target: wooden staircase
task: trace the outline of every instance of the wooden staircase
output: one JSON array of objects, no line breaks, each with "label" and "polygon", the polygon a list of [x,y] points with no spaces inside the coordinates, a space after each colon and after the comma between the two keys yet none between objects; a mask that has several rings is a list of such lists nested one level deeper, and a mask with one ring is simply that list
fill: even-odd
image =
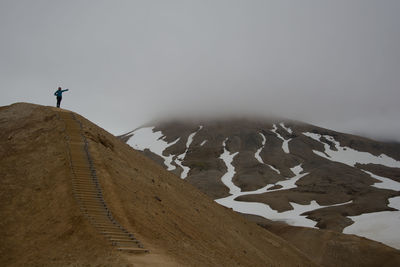
[{"label": "wooden staircase", "polygon": [[92,225],[118,250],[136,253],[144,253],[149,252],[136,238],[119,224],[113,217],[104,200],[101,188],[91,156],[89,152],[88,143],[82,132],[82,127],[81,123],[72,112],[61,110],[58,113],[59,117],[65,124],[65,132],[69,149],[70,163],[73,176],[72,181],[72,186],[75,198],[76,198],[82,211],[89,220]]}]

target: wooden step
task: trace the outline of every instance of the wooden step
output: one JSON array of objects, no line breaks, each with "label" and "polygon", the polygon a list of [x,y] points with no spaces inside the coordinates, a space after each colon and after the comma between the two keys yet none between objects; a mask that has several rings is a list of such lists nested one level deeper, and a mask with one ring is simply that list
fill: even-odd
[{"label": "wooden step", "polygon": [[148,249],[131,247],[116,247],[117,250],[125,252],[136,253],[149,253],[149,250]]},{"label": "wooden step", "polygon": [[86,193],[74,191],[75,196],[80,199],[85,200],[96,200],[96,199],[100,201],[104,201],[102,195],[89,193]]},{"label": "wooden step", "polygon": [[88,184],[99,185],[99,183],[95,181],[90,177],[74,177],[76,178],[72,178],[72,181],[78,184]]},{"label": "wooden step", "polygon": [[86,207],[90,207],[88,208],[95,207],[99,207],[105,210],[106,210],[106,206],[105,203],[103,203],[98,201],[95,201],[91,202],[87,202],[81,203]]},{"label": "wooden step", "polygon": [[86,192],[93,193],[101,194],[100,189],[99,191],[96,187],[92,186],[74,186],[72,187],[74,191],[84,193]]},{"label": "wooden step", "polygon": [[73,191],[78,194],[89,195],[87,196],[97,195],[101,195],[101,193],[97,190],[94,188],[73,188]]},{"label": "wooden step", "polygon": [[99,207],[100,209],[100,207],[106,210],[107,206],[106,208],[105,204],[98,201],[81,201],[82,207],[83,208]]},{"label": "wooden step", "polygon": [[92,193],[96,193],[100,194],[99,190],[97,188],[89,186],[73,186],[73,190],[77,192],[85,193],[86,192]]},{"label": "wooden step", "polygon": [[75,183],[71,186],[75,189],[75,188],[78,189],[95,189],[99,191],[100,191],[98,187],[92,183]]},{"label": "wooden step", "polygon": [[119,242],[108,241],[111,242],[113,246],[123,248],[143,248],[142,244],[130,243],[117,243]]},{"label": "wooden step", "polygon": [[111,213],[109,213],[104,207],[100,207],[92,208],[84,207],[82,208],[88,212],[95,213],[96,213],[108,215],[110,214],[111,215]]},{"label": "wooden step", "polygon": [[107,214],[102,214],[88,213],[84,213],[87,215],[92,218],[98,222],[106,222],[111,221],[109,217],[108,218]]},{"label": "wooden step", "polygon": [[101,229],[101,231],[116,231],[123,232],[121,228],[114,224],[111,221],[106,223],[94,222],[95,227]]},{"label": "wooden step", "polygon": [[88,167],[78,167],[80,168],[74,167],[74,163],[72,163],[72,168],[75,174],[76,173],[84,173],[84,175],[86,175],[92,173],[92,169]]},{"label": "wooden step", "polygon": [[87,198],[89,199],[78,199],[82,205],[83,208],[85,204],[86,205],[91,206],[95,205],[102,204],[100,205],[104,208],[106,208],[105,203],[103,202],[99,199],[93,199]]},{"label": "wooden step", "polygon": [[87,189],[94,189],[98,190],[98,188],[95,184],[88,182],[86,183],[76,183],[72,186],[75,188],[80,189],[78,188]]},{"label": "wooden step", "polygon": [[95,217],[107,217],[109,220],[109,215],[110,215],[112,214],[108,213],[104,210],[89,210],[85,209],[87,214],[92,216]]},{"label": "wooden step", "polygon": [[88,212],[94,212],[92,213],[98,212],[100,213],[101,212],[108,215],[108,214],[112,215],[111,214],[110,212],[106,210],[104,206],[92,207],[85,206],[81,208]]},{"label": "wooden step", "polygon": [[81,193],[74,192],[74,195],[77,199],[83,203],[87,203],[85,201],[89,201],[87,202],[88,204],[91,200],[93,203],[94,201],[98,201],[102,203],[104,203],[104,198],[103,200],[102,196],[90,195],[91,196],[86,195],[82,195]]},{"label": "wooden step", "polygon": [[80,180],[73,178],[72,181],[72,183],[78,186],[83,185],[87,185],[98,186],[100,185],[96,183],[91,180],[87,179],[78,179]]},{"label": "wooden step", "polygon": [[85,214],[93,220],[93,222],[97,222],[99,223],[104,222],[102,223],[107,222],[109,221],[109,218],[105,216],[104,217],[92,216],[88,214]]},{"label": "wooden step", "polygon": [[132,234],[119,231],[102,231],[104,232],[100,232],[106,235],[107,234],[121,234],[122,235],[123,234],[130,235],[134,236]]},{"label": "wooden step", "polygon": [[107,208],[106,205],[104,203],[98,202],[86,202],[81,204],[84,205],[85,208],[100,208],[105,210],[106,212]]},{"label": "wooden step", "polygon": [[91,170],[90,166],[89,165],[89,164],[86,165],[85,163],[81,162],[80,162],[73,160],[72,163],[72,167],[75,169],[81,169],[83,168]]},{"label": "wooden step", "polygon": [[121,242],[115,241],[109,238],[108,239],[108,240],[113,242],[114,243],[119,244],[121,246],[128,246],[137,245],[141,245],[139,241],[135,239],[130,241],[131,242]]},{"label": "wooden step", "polygon": [[93,220],[93,225],[101,231],[113,231],[124,232],[122,228],[121,228],[117,225],[112,223],[111,221],[109,222],[103,223],[105,222],[94,222]]},{"label": "wooden step", "polygon": [[80,193],[85,195],[87,193],[88,196],[95,194],[97,195],[101,195],[101,193],[96,188],[82,187],[74,187],[73,190],[75,193]]},{"label": "wooden step", "polygon": [[76,178],[79,179],[93,180],[93,176],[95,175],[89,171],[83,172],[79,170],[73,170],[73,174],[74,173]]},{"label": "wooden step", "polygon": [[95,200],[89,199],[87,200],[85,200],[81,201],[82,205],[100,205],[105,208],[106,208],[106,207],[105,203],[100,201],[96,199]]},{"label": "wooden step", "polygon": [[79,171],[77,170],[82,171],[82,170],[85,171],[91,171],[91,169],[89,165],[85,166],[79,166],[75,165],[78,164],[73,161],[75,160],[72,160],[72,167],[75,171]]},{"label": "wooden step", "polygon": [[92,223],[98,230],[99,231],[117,231],[121,229],[117,228],[116,228],[112,226],[104,226],[100,227],[96,226],[94,222]]},{"label": "wooden step", "polygon": [[111,214],[112,213],[108,211],[105,206],[101,205],[97,206],[84,205],[83,203],[83,206],[81,208],[88,211],[103,211],[107,213],[107,212]]},{"label": "wooden step", "polygon": [[89,205],[97,204],[101,204],[101,205],[105,206],[105,203],[103,199],[98,198],[86,197],[76,196],[79,201],[81,201],[82,204],[86,204],[85,203]]},{"label": "wooden step", "polygon": [[110,220],[111,219],[106,216],[94,216],[90,214],[86,214],[87,216],[91,218],[97,222],[102,223],[106,223],[110,221]]},{"label": "wooden step", "polygon": [[127,236],[134,239],[134,237],[132,236],[130,236],[130,234],[123,232],[115,232],[108,231],[104,232],[100,232],[106,236],[111,237],[116,237],[125,236],[123,237]]},{"label": "wooden step", "polygon": [[72,179],[73,182],[82,183],[88,183],[90,182],[92,184],[98,184],[98,182],[94,181],[91,175],[81,176],[79,176],[75,175]]},{"label": "wooden step", "polygon": [[79,193],[76,193],[75,191],[75,197],[79,199],[78,200],[86,201],[89,200],[93,200],[104,201],[103,197],[102,196],[94,195],[90,195],[90,196]]},{"label": "wooden step", "polygon": [[83,169],[85,168],[76,168],[72,167],[71,169],[73,170],[74,174],[81,176],[88,177],[90,177],[92,172],[93,171],[89,168]]},{"label": "wooden step", "polygon": [[101,194],[101,190],[93,185],[72,185],[72,189],[75,190],[79,190],[94,191]]},{"label": "wooden step", "polygon": [[99,196],[101,200],[102,198],[102,194],[100,190],[95,190],[88,188],[80,188],[82,189],[77,188],[73,188],[73,192],[77,195],[76,196],[82,197],[97,198],[98,200]]},{"label": "wooden step", "polygon": [[100,224],[106,224],[106,225],[110,223],[112,224],[112,221],[110,217],[104,214],[103,215],[99,215],[95,214],[85,213],[86,214],[91,217],[93,217],[91,218],[99,221],[96,221]]},{"label": "wooden step", "polygon": [[87,176],[83,177],[76,177],[72,178],[73,183],[74,182],[81,183],[89,183],[93,184],[98,185],[99,183],[93,180],[91,176]]},{"label": "wooden step", "polygon": [[88,184],[92,185],[96,186],[94,185],[100,185],[97,182],[93,181],[92,177],[88,175],[89,176],[83,177],[78,177],[72,178],[72,182],[75,182],[77,184]]},{"label": "wooden step", "polygon": [[126,239],[122,238],[107,238],[111,241],[119,242],[128,243],[138,243],[137,240],[134,240],[128,237]]}]

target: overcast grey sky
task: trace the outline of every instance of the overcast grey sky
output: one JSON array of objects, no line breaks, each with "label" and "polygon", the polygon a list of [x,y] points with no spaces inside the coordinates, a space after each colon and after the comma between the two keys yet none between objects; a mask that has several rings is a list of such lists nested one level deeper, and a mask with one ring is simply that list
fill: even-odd
[{"label": "overcast grey sky", "polygon": [[181,114],[218,114],[222,113],[276,115],[300,120],[336,130],[361,134],[378,138],[393,138],[400,141],[400,89],[400,1],[336,0],[327,1],[317,0],[270,1],[264,0],[179,0],[142,1],[100,0],[61,1],[51,0],[0,0],[0,106],[18,102],[30,102],[45,105],[56,105],[53,93],[58,86],[71,89],[64,95],[62,107],[76,111],[114,134],[124,133],[158,116]]}]

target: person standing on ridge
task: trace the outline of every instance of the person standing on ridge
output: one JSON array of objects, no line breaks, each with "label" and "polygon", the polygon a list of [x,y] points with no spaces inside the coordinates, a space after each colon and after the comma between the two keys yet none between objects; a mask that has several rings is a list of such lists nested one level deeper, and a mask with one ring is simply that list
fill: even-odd
[{"label": "person standing on ridge", "polygon": [[57,98],[57,108],[60,108],[60,104],[62,99],[62,93],[68,91],[69,89],[62,90],[61,86],[60,88],[59,86],[58,89],[54,94]]}]

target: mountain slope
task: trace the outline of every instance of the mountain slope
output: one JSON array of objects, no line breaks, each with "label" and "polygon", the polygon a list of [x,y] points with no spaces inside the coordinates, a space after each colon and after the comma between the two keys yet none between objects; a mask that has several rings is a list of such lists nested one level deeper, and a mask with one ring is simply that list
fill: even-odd
[{"label": "mountain slope", "polygon": [[[139,128],[120,137],[133,147],[192,184],[221,204],[241,213],[256,215],[273,220],[282,221],[297,226],[317,227],[334,231],[361,234],[365,231],[367,236],[395,247],[400,247],[400,234],[396,229],[400,207],[397,205],[400,194],[400,145],[383,143],[357,136],[345,134],[298,122],[269,119],[222,119],[200,121],[180,120],[159,122]],[[303,239],[306,232],[316,235],[333,237],[343,243],[351,242],[367,243],[341,235],[331,235],[324,232],[306,231],[299,228],[284,228],[300,232]],[[367,213],[382,217],[379,228],[371,224],[375,221],[362,218]],[[292,239],[278,231],[276,226],[269,229],[292,242],[299,243],[302,239]],[[362,226],[363,222],[368,222],[367,227]],[[372,251],[375,244],[370,242]],[[255,217],[247,216],[256,221]]]},{"label": "mountain slope", "polygon": [[279,222],[273,222],[262,218],[258,216],[245,215],[246,218],[257,223],[257,224],[288,241],[303,252],[315,262],[323,266],[346,266],[350,267],[355,266],[398,266],[400,261],[400,251],[399,251],[375,241],[353,235],[349,235],[327,230],[321,230],[313,228],[292,226]]},{"label": "mountain slope", "polygon": [[75,115],[82,124],[85,136],[89,141],[89,148],[106,202],[115,219],[130,232],[134,233],[150,252],[149,254],[135,255],[115,251],[104,238],[94,228],[82,214],[76,201],[73,196],[70,167],[66,150],[64,125],[57,115],[57,109],[29,104],[15,104],[0,109],[1,206],[1,227],[0,262],[4,265],[125,265],[174,266],[178,265],[191,266],[262,266],[269,265],[292,266],[314,266],[312,262],[300,252],[284,240],[248,221],[230,210],[218,205],[186,182],[165,170],[108,133],[79,115]]}]

